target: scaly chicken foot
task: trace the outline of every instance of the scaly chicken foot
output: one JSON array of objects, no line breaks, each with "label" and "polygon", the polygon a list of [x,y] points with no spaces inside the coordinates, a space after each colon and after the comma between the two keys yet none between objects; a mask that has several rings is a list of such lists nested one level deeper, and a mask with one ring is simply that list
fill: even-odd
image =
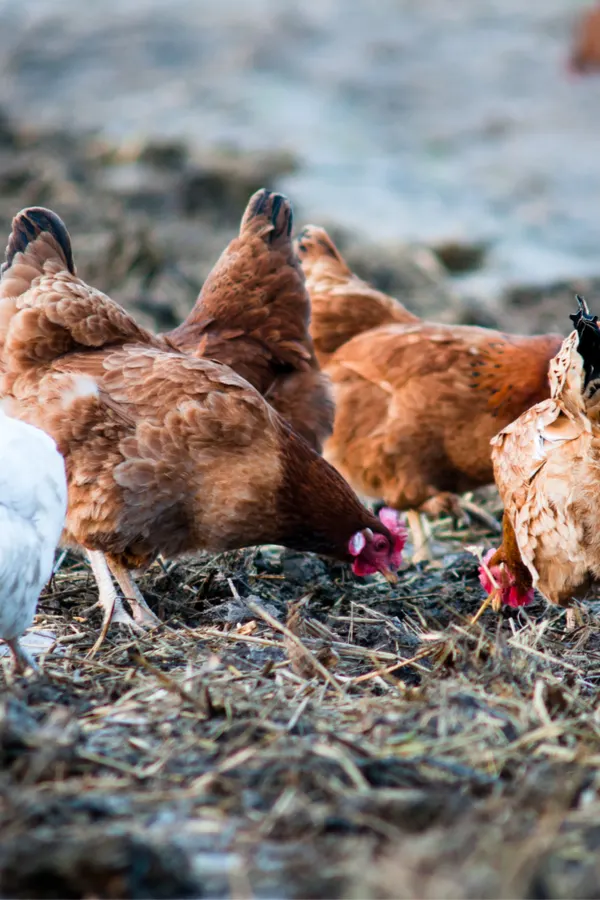
[{"label": "scaly chicken foot", "polygon": [[11,640],[5,640],[6,645],[8,646],[12,654],[14,661],[15,672],[22,675],[29,666],[36,672],[40,670],[33,657],[20,643],[18,637]]},{"label": "scaly chicken foot", "polygon": [[428,520],[437,518],[444,515],[450,515],[454,521],[468,521],[466,512],[462,507],[458,496],[450,492],[438,492],[424,501],[417,509],[411,509],[406,513],[413,540],[414,551],[412,558],[413,563],[425,561],[433,562],[434,556],[431,544],[431,533]]},{"label": "scaly chicken foot", "polygon": [[565,620],[565,629],[567,632],[571,632],[581,627],[585,624],[583,615],[578,606],[571,606],[566,609]]},{"label": "scaly chicken foot", "polygon": [[96,654],[106,638],[111,623],[122,624],[135,633],[143,633],[144,629],[127,613],[113,583],[109,567],[103,553],[99,551],[93,551],[87,550],[87,554],[99,591],[99,602],[93,606],[99,605],[104,611],[102,626],[99,637],[87,655],[90,659]]},{"label": "scaly chicken foot", "polygon": [[109,558],[107,559],[108,565],[113,575],[116,579],[125,598],[131,606],[134,620],[141,626],[154,627],[161,624],[161,620],[155,615],[148,605],[139,588],[135,582],[129,570],[124,566]]}]

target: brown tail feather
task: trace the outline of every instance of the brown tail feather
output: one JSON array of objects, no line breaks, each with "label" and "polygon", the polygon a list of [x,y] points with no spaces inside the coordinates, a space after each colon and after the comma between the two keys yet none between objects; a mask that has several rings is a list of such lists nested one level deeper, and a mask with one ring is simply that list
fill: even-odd
[{"label": "brown tail feather", "polygon": [[[155,346],[158,339],[138,325],[126,311],[103,294],[78,279],[74,264],[69,233],[60,218],[53,212],[39,207],[22,210],[14,219],[0,279],[0,347],[11,370],[38,364],[82,348],[95,349],[132,342]],[[59,281],[53,281],[57,275],[61,276]]]},{"label": "brown tail feather", "polygon": [[376,327],[394,323],[411,324],[421,321],[398,301],[377,290],[353,274],[333,242],[324,229],[314,226],[307,226],[296,240],[296,248],[306,279],[306,285],[310,295],[312,311],[311,331],[319,362],[324,366],[329,356],[354,337]]},{"label": "brown tail feather", "polygon": [[25,254],[30,246],[34,244],[39,238],[44,237],[49,246],[47,251],[43,255],[47,260],[53,249],[53,255],[58,255],[64,266],[71,274],[75,273],[70,236],[64,224],[58,215],[51,211],[40,207],[31,207],[23,210],[16,215],[13,220],[11,233],[6,250],[5,261],[0,270],[1,276],[11,267],[18,253]]},{"label": "brown tail feather", "polygon": [[341,254],[325,230],[319,226],[308,225],[303,229],[296,242],[296,249],[306,275],[312,272],[313,266],[326,261],[326,265],[340,278],[352,278],[352,273]]},{"label": "brown tail feather", "polygon": [[3,343],[11,320],[17,308],[17,298],[29,290],[34,280],[46,271],[55,273],[64,270],[75,273],[69,235],[60,218],[50,211],[42,208],[31,208],[23,210],[14,217],[5,260],[0,269],[0,347]]}]

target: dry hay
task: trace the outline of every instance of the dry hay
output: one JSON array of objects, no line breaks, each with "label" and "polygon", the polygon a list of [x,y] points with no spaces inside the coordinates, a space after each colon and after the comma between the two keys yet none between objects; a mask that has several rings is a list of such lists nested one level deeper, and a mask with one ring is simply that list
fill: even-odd
[{"label": "dry hay", "polygon": [[[0,894],[12,897],[540,897],[587,897],[598,894],[600,719],[595,708],[600,665],[600,633],[588,607],[585,627],[566,635],[562,611],[547,610],[541,599],[525,612],[498,617],[489,611],[474,627],[468,621],[482,599],[475,558],[464,551],[448,555],[438,567],[409,567],[394,590],[380,580],[359,584],[340,566],[273,548],[153,567],[142,581],[143,590],[165,624],[143,639],[113,630],[96,658],[85,657],[97,634],[99,613],[83,616],[96,595],[86,566],[67,558],[42,600],[36,626],[57,635],[40,679],[13,679],[6,659],[0,717]],[[458,531],[442,520],[434,528],[436,540],[449,546],[482,541],[482,529]]]}]

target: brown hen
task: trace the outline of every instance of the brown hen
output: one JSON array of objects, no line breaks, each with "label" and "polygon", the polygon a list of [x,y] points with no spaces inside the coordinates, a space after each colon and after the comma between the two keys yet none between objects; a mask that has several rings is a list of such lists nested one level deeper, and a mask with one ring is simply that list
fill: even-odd
[{"label": "brown hen", "polygon": [[112,584],[111,570],[131,605],[138,625],[157,622],[128,571],[147,564],[158,554],[170,557],[202,549],[216,552],[263,543],[276,543],[322,553],[351,563],[357,575],[380,571],[391,579],[398,566],[404,537],[397,518],[388,510],[377,518],[364,508],[342,477],[296,434],[249,383],[227,366],[181,353],[136,324],[126,311],[75,276],[69,234],[54,212],[29,208],[15,217],[0,284],[0,338],[3,404],[11,415],[37,425],[53,437],[65,459],[70,499],[62,544],[87,548],[105,613],[101,640],[112,617],[131,622]]},{"label": "brown hen", "polygon": [[[551,397],[528,410],[493,439],[492,456],[496,482],[505,507],[505,533],[502,546],[490,559],[490,565],[505,568],[520,599],[519,606],[531,598],[535,586],[550,603],[569,607],[573,598],[584,597],[600,579],[600,506],[597,495],[600,471],[600,334],[596,316],[591,316],[584,301],[580,299],[580,311],[573,318],[576,328],[565,340],[550,366]],[[498,599],[508,602],[501,590]],[[494,593],[481,579],[487,591]]]},{"label": "brown hen", "polygon": [[584,12],[576,28],[573,44],[569,60],[569,67],[572,72],[580,74],[587,74],[600,70],[600,5],[597,5]]},{"label": "brown hen", "polygon": [[[502,428],[548,393],[547,365],[562,341],[559,335],[522,337],[477,327],[434,324],[419,320],[397,301],[377,291],[353,275],[325,230],[310,225],[301,234],[297,244],[312,304],[312,332],[318,358],[333,384],[336,412],[333,436],[326,442],[324,455],[362,496],[380,500],[398,510],[420,511],[431,515],[459,511],[457,494],[493,482],[490,440]],[[408,512],[419,559],[428,556],[418,515]]]},{"label": "brown hen", "polygon": [[320,453],[324,441],[332,432],[334,412],[328,378],[320,372],[309,331],[310,303],[291,237],[293,217],[291,203],[283,195],[262,189],[252,196],[242,219],[239,236],[230,243],[209,275],[194,307],[185,321],[168,336],[179,349],[228,365],[257,389],[292,427]]}]

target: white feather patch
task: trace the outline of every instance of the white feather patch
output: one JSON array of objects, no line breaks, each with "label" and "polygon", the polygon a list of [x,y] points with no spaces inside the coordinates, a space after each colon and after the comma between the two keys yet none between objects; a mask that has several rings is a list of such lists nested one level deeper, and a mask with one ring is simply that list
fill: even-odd
[{"label": "white feather patch", "polygon": [[64,407],[68,407],[76,400],[82,397],[91,396],[97,397],[99,393],[98,386],[94,379],[89,376],[80,374],[74,375],[69,379],[69,386],[64,389],[61,394],[61,402]]}]

